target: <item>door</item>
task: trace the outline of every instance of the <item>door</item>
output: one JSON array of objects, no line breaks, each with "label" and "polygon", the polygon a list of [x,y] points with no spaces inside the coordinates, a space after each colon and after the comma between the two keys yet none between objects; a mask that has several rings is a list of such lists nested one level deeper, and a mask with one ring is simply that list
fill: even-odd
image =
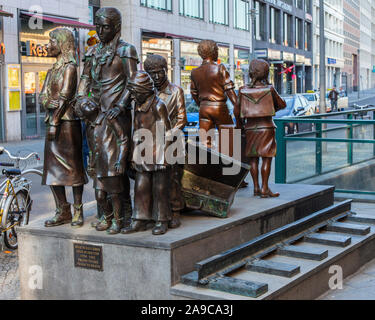
[{"label": "door", "polygon": [[45,134],[45,128],[44,119],[45,111],[39,103],[39,93],[41,92],[47,73],[48,67],[43,68],[29,67],[23,67],[23,81],[24,95],[23,99],[24,103],[23,114],[23,138],[27,139],[40,137]]}]

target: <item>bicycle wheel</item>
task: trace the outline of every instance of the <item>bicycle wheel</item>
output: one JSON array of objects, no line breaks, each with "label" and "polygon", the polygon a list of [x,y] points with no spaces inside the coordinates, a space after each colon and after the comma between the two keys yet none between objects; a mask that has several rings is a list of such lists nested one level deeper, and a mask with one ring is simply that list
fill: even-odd
[{"label": "bicycle wheel", "polygon": [[4,242],[6,246],[10,249],[14,250],[18,248],[18,244],[17,237],[16,228],[14,225],[18,226],[22,226],[27,225],[29,220],[30,204],[30,199],[28,193],[25,191],[18,191],[15,196],[9,197],[5,203],[4,212],[5,225],[2,225],[6,228],[12,227],[3,233],[4,237]]}]

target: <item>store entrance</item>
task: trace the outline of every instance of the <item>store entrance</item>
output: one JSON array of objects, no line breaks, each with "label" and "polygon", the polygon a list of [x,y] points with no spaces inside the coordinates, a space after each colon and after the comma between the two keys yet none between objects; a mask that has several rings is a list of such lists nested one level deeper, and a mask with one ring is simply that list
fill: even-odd
[{"label": "store entrance", "polygon": [[24,139],[29,139],[44,136],[45,132],[45,126],[44,121],[45,111],[39,102],[39,95],[42,89],[48,70],[51,66],[24,66],[23,69],[23,106],[24,106],[22,116],[22,135]]}]

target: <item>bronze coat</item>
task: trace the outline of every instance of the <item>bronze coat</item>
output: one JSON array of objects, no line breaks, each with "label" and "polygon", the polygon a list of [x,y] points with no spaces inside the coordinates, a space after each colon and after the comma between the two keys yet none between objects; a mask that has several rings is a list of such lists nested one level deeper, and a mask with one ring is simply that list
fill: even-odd
[{"label": "bronze coat", "polygon": [[187,117],[185,103],[184,93],[183,89],[167,80],[158,92],[158,96],[163,100],[167,108],[172,128],[175,129],[183,130],[187,122]]},{"label": "bronze coat", "polygon": [[49,70],[40,97],[41,103],[46,110],[46,115],[45,120],[48,132],[50,125],[57,126],[57,134],[55,139],[50,141],[46,135],[44,157],[44,164],[42,182],[43,185],[65,186],[79,186],[88,182],[86,174],[83,167],[82,148],[82,134],[80,121],[74,116],[72,104],[77,85],[77,65],[72,62],[65,62],[61,59],[54,64],[53,68]]},{"label": "bronze coat", "polygon": [[[121,153],[126,159],[130,148],[131,126],[131,112],[129,108],[130,99],[126,85],[129,77],[132,77],[137,70],[138,57],[135,47],[115,37],[113,41],[105,46],[101,43],[89,50],[85,57],[85,64],[77,96],[79,97],[86,97],[90,94],[90,98],[100,106],[100,112],[95,126],[101,127],[96,129],[94,158],[96,163],[97,177],[119,176],[115,171],[115,164]],[[119,107],[123,112],[116,118],[122,127],[125,137],[116,134],[111,123],[106,117],[106,113],[114,107]],[[111,56],[112,50],[115,50],[115,55]]]},{"label": "bronze coat", "polygon": [[[157,124],[164,126],[165,130],[164,135],[171,129],[171,125],[167,109],[165,104],[158,96],[154,95],[147,100],[143,105],[136,105],[134,117],[134,133],[133,138],[134,142],[133,159],[134,167],[138,172],[149,171],[155,171],[167,168],[168,165],[165,158],[165,152],[170,144],[166,141],[163,145],[158,143],[156,134],[157,128]],[[152,141],[147,140],[144,145],[147,150],[152,150],[152,159],[148,163],[145,161],[137,158],[137,146],[143,143],[144,137],[137,136],[137,129],[145,129],[152,133]],[[143,149],[140,145],[139,149]]]},{"label": "bronze coat", "polygon": [[226,102],[227,100],[226,91],[234,90],[234,84],[230,77],[230,76],[224,65],[220,64],[220,65],[212,62],[204,61],[201,66],[193,70],[191,74],[191,93],[195,101],[199,100],[198,106],[204,101],[217,102]]},{"label": "bronze coat", "polygon": [[284,101],[278,94],[271,84],[266,86],[255,86],[257,87],[244,86],[239,89],[239,96],[238,98],[241,117],[244,126],[246,138],[246,148],[245,152],[247,157],[276,157],[275,125],[272,118],[276,111],[285,108],[286,105]]},{"label": "bronze coat", "polygon": [[[176,129],[183,130],[187,122],[187,117],[185,103],[184,93],[183,89],[176,85],[171,83],[167,80],[158,92],[158,96],[165,102],[168,111],[172,129]],[[171,169],[171,176],[169,192],[170,196],[169,198],[172,210],[177,211],[182,210],[185,206],[181,190],[181,183],[183,172],[183,167],[178,164],[174,164]],[[182,134],[180,144],[181,142],[180,148],[185,151],[185,138]],[[181,156],[185,157],[185,153]]]}]

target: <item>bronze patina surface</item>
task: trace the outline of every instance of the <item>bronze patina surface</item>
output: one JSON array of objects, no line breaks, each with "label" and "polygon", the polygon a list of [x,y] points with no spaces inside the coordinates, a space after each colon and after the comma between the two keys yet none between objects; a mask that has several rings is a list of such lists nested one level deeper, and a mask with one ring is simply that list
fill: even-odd
[{"label": "bronze patina surface", "polygon": [[[171,130],[171,126],[166,105],[157,95],[151,78],[145,71],[139,71],[134,79],[129,80],[128,85],[130,91],[136,102],[134,118],[134,136],[133,165],[136,171],[135,185],[134,190],[134,209],[131,226],[122,230],[124,234],[145,230],[147,223],[151,220],[155,219],[155,226],[151,232],[155,235],[159,235],[167,232],[169,222],[171,218],[171,213],[169,200],[170,174],[170,166],[167,162],[165,156],[165,152],[169,144],[157,139],[158,124],[162,126],[163,134]],[[143,137],[141,131],[153,135],[148,138]],[[142,157],[143,149],[147,155],[149,151],[149,157]]]},{"label": "bronze patina surface", "polygon": [[[181,130],[181,135],[176,135],[175,142],[180,144],[179,150],[185,150],[185,140],[182,132],[187,122],[187,117],[185,103],[184,92],[182,88],[170,82],[167,75],[168,67],[166,59],[159,55],[151,55],[145,60],[144,65],[146,72],[148,72],[152,79],[157,90],[157,94],[164,102],[167,108],[172,128],[172,130]],[[177,163],[171,166],[170,199],[172,214],[172,219],[169,224],[169,228],[175,228],[180,226],[180,220],[179,218],[180,212],[185,206],[181,190],[181,181],[183,173],[183,166]]]},{"label": "bronze patina surface", "polygon": [[[276,156],[275,125],[272,118],[276,111],[286,107],[285,101],[281,98],[273,87],[268,81],[269,70],[269,66],[266,61],[259,59],[251,60],[249,71],[249,75],[251,79],[251,83],[240,88],[238,97],[239,103],[234,109],[234,114],[238,120],[238,126],[241,126],[245,133],[246,141],[245,155],[250,158],[250,171],[254,185],[254,195],[264,197],[277,197],[280,193],[274,193],[269,189],[268,182],[271,169],[272,158]],[[258,174],[259,176],[259,158],[262,157],[262,166],[261,170],[262,182],[262,188],[260,188]]]},{"label": "bronze patina surface", "polygon": [[[226,103],[228,97],[233,105],[237,104],[237,97],[234,88],[234,84],[225,66],[221,64],[217,64],[218,56],[218,46],[213,40],[202,40],[198,47],[198,52],[203,60],[202,65],[191,72],[191,93],[194,100],[199,107],[199,123],[200,129],[207,131],[216,127],[220,132],[220,125],[234,124]],[[212,143],[210,138],[205,139],[201,135],[201,142],[211,148]]]},{"label": "bronze patina surface", "polygon": [[[42,185],[50,185],[53,191],[57,205],[55,217],[45,222],[45,226],[49,227],[71,222],[74,227],[83,226],[82,196],[84,184],[88,182],[83,166],[81,125],[79,119],[74,115],[73,104],[77,86],[77,63],[75,57],[76,52],[73,33],[69,30],[64,28],[57,28],[50,33],[50,41],[47,47],[49,55],[56,58],[56,62],[48,72],[40,97],[41,104],[46,110],[46,138],[44,156],[44,163]],[[74,216],[72,221],[70,206],[66,199],[65,186],[72,186],[74,198]]]},{"label": "bronze patina surface", "polygon": [[[106,215],[101,224],[96,225],[97,230],[104,230],[108,229],[108,233],[113,234],[118,233],[123,225],[125,215],[131,216],[129,178],[126,173],[126,164],[130,147],[131,125],[132,121],[130,108],[131,98],[126,86],[128,80],[132,78],[137,70],[138,56],[134,46],[121,40],[121,13],[115,8],[104,7],[97,11],[95,19],[96,30],[101,42],[93,47],[86,53],[84,61],[84,68],[77,95],[78,105],[85,104],[89,100],[100,108],[95,123],[95,129],[92,153],[95,161],[96,188],[104,189],[106,193],[111,193],[111,199],[113,210],[109,215],[109,209],[105,210]],[[102,204],[106,202],[106,198],[103,194]],[[123,205],[121,198],[125,199]]]}]

